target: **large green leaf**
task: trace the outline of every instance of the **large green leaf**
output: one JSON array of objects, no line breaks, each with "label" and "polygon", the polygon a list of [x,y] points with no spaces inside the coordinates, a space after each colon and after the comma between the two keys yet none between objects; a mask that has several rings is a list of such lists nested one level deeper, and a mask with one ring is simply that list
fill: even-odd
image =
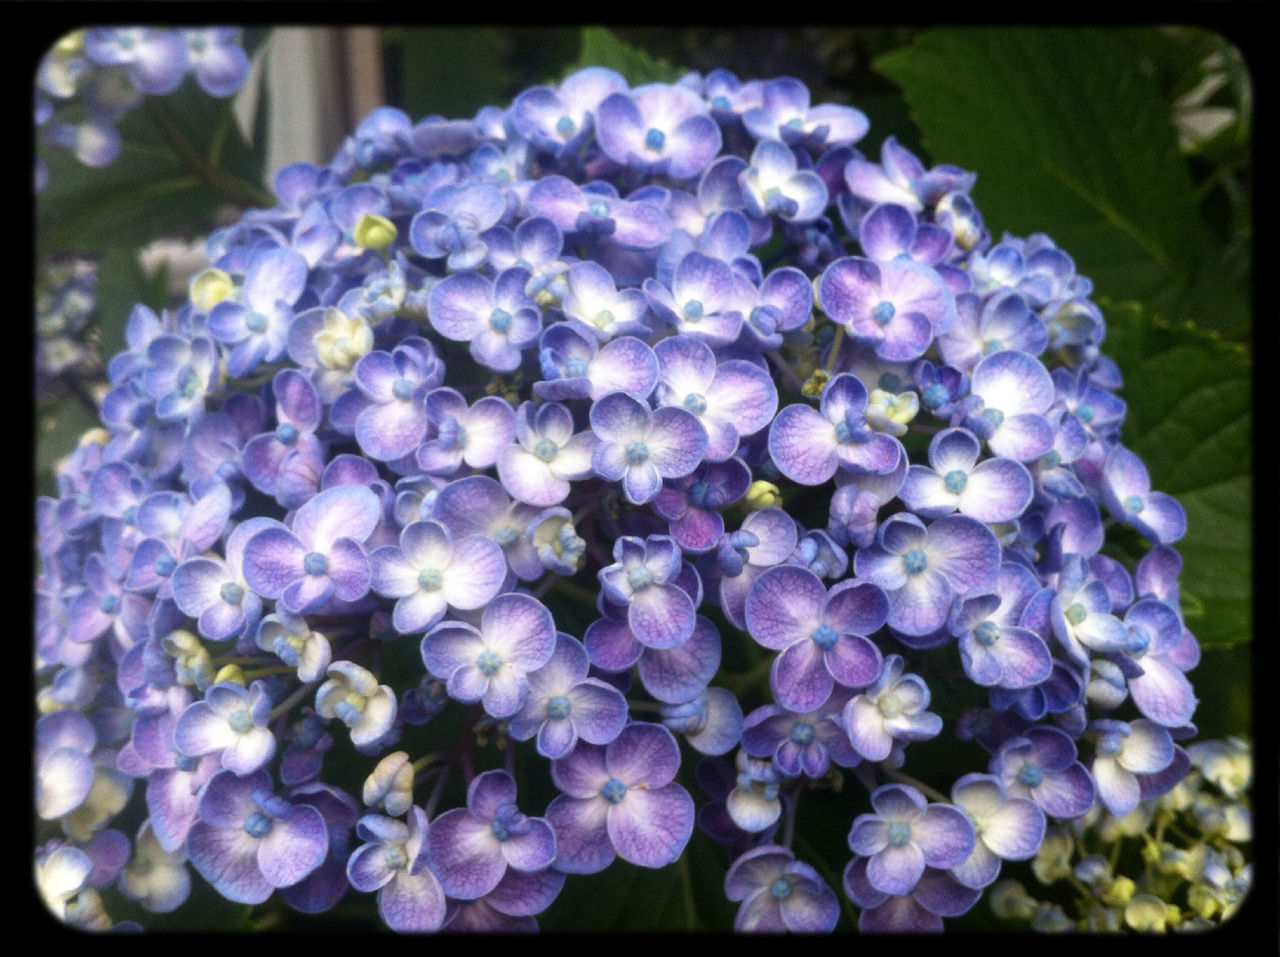
[{"label": "large green leaf", "polygon": [[1144,67],[1150,63],[1130,32],[1065,28],[1039,29],[939,29],[922,33],[912,45],[879,57],[875,67],[902,87],[926,148],[937,162],[955,163],[979,173],[973,194],[993,235],[1047,232],[1074,257],[1081,273],[1092,278],[1099,295],[1138,300],[1167,315],[1217,329],[1247,330],[1247,302],[1238,283],[1230,280],[1206,244],[1186,163],[1179,151],[1169,103]]},{"label": "large green leaf", "polygon": [[36,202],[37,248],[39,252],[68,248],[96,252],[122,248],[139,249],[157,237],[188,233],[226,204],[271,205],[271,197],[260,188],[262,160],[243,139],[232,116],[230,101],[210,97],[189,80],[179,91],[167,97],[150,97],[120,122],[121,152],[110,165],[97,169],[86,168],[64,150],[41,151],[49,170],[49,183]]},{"label": "large green leaf", "polygon": [[1108,331],[1103,349],[1119,363],[1126,383],[1120,393],[1129,405],[1121,440],[1142,457],[1151,474],[1153,487],[1177,497],[1187,510],[1188,532],[1176,546],[1185,559],[1181,583],[1188,626],[1205,646],[1227,645],[1251,639],[1252,547],[1252,447],[1251,366],[1243,347],[1186,326],[1174,326],[1143,313],[1135,304],[1107,305]]},{"label": "large green leaf", "polygon": [[582,32],[582,45],[578,63],[572,66],[566,73],[589,66],[600,66],[610,68],[623,75],[631,86],[636,86],[656,82],[673,82],[681,77],[685,71],[624,43],[608,30],[602,27],[583,27]]}]

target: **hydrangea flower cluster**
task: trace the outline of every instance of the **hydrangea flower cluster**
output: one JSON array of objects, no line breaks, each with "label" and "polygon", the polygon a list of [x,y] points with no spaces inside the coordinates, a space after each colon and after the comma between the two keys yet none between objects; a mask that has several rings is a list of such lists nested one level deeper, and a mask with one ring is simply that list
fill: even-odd
[{"label": "hydrangea flower cluster", "polygon": [[70,383],[92,380],[101,374],[103,364],[91,339],[83,334],[95,311],[98,279],[97,264],[94,260],[75,256],[44,257],[38,262],[35,302],[35,382],[37,399],[42,402],[52,400],[65,392]]},{"label": "hydrangea flower cluster", "polygon": [[[241,43],[241,31],[234,27],[175,28],[103,27],[74,32],[60,39],[42,59],[37,70],[35,93],[35,123],[42,131],[42,142],[71,152],[84,166],[99,167],[112,163],[121,148],[117,123],[147,97],[172,94],[189,75],[208,95],[224,99],[240,91],[251,65]],[[44,187],[49,172],[38,158],[35,179],[37,192]]]},{"label": "hydrangea flower cluster", "polygon": [[[111,885],[152,912],[179,907],[195,873],[231,901],[259,904],[275,894],[304,914],[364,893],[395,931],[532,929],[567,880],[623,861],[655,869],[680,859],[696,826],[728,849],[725,889],[741,930],[831,931],[846,894],[866,930],[932,931],[971,908],[1009,862],[1042,856],[1053,835],[1101,810],[1120,817],[1176,787],[1188,770],[1197,643],[1180,616],[1178,582],[1185,515],[1121,441],[1120,370],[1100,352],[1106,324],[1072,258],[1042,234],[993,242],[970,196],[974,173],[924,163],[889,136],[874,157],[857,149],[869,123],[854,107],[814,104],[796,79],[742,81],[723,71],[634,88],[610,69],[587,68],[462,121],[375,110],[327,165],[291,164],[274,178],[277,203],[213,234],[188,302],[161,315],[136,307],[102,407],[102,428],[87,435],[60,473],[58,498],[39,500],[37,814],[61,832],[36,851],[42,891],[56,913],[79,926],[109,926],[98,891]],[[802,796],[842,807],[851,855],[837,889],[792,847]],[[927,783],[908,752],[945,732],[964,741],[974,765],[956,781]],[[86,34],[85,52],[114,44],[115,64],[145,77],[155,34]],[[1128,526],[1151,544],[1132,568],[1103,551],[1111,525]],[[557,792],[545,805],[517,792],[516,749]],[[121,810],[141,793],[147,817],[126,832]],[[830,787],[846,774],[866,786],[866,799]]]}]

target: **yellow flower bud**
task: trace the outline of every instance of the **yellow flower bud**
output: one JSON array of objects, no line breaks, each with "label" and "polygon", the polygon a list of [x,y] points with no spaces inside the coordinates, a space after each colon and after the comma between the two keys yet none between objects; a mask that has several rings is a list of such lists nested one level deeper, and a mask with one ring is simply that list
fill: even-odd
[{"label": "yellow flower bud", "polygon": [[772,483],[762,480],[756,480],[749,487],[744,501],[747,508],[752,511],[779,506],[782,500],[778,487]]},{"label": "yellow flower bud", "polygon": [[361,217],[352,233],[354,243],[364,249],[377,250],[383,250],[392,244],[397,237],[398,231],[395,225],[387,218],[377,214],[365,213]]},{"label": "yellow flower bud", "polygon": [[809,377],[804,383],[802,389],[802,394],[809,397],[820,397],[829,379],[829,374],[823,369],[815,369]]},{"label": "yellow flower bud", "polygon": [[245,678],[243,670],[238,664],[227,664],[218,670],[214,677],[214,682],[233,682],[241,685],[245,685]]},{"label": "yellow flower bud", "polygon": [[191,302],[200,310],[206,313],[210,311],[219,303],[234,294],[236,286],[233,278],[223,270],[211,267],[203,270],[191,279],[189,286]]}]

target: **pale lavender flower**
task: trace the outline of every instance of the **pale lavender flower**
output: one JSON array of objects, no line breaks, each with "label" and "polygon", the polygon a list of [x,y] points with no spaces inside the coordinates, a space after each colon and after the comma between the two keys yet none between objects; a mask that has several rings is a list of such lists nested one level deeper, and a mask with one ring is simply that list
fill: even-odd
[{"label": "pale lavender flower", "polygon": [[703,458],[708,442],[706,431],[694,415],[682,408],[664,407],[652,412],[647,405],[625,392],[614,392],[591,405],[590,416],[592,430],[600,440],[592,454],[592,467],[596,475],[608,481],[621,481],[627,500],[637,505],[649,502],[658,495],[664,478],[679,478],[692,472]]},{"label": "pale lavender flower", "polygon": [[915,789],[905,785],[890,784],[879,788],[870,796],[875,813],[859,815],[854,821],[849,836],[849,847],[856,854],[868,857],[866,876],[873,887],[882,893],[899,896],[911,893],[923,875],[927,866],[943,869],[954,867],[966,860],[974,849],[975,838],[973,826],[963,812],[951,805],[929,802]]},{"label": "pale lavender flower", "polygon": [[734,930],[741,932],[782,933],[825,933],[833,930],[839,917],[839,903],[836,896],[814,868],[796,859],[790,850],[777,845],[765,845],[748,851],[734,861],[725,877],[725,895],[732,901],[741,902],[734,923]]}]

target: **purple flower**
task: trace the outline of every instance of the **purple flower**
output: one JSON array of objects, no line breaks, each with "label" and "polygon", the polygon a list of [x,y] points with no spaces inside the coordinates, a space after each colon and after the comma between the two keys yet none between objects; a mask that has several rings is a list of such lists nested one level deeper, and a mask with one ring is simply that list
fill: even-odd
[{"label": "purple flower", "polygon": [[867,117],[855,108],[832,104],[810,107],[810,92],[803,82],[790,77],[781,77],[762,83],[760,105],[746,110],[742,116],[743,124],[756,139],[781,139],[789,145],[814,146],[820,150],[823,146],[849,145],[861,139],[869,129]]},{"label": "purple flower", "polygon": [[739,176],[747,211],[755,216],[775,215],[788,222],[809,222],[818,218],[826,208],[828,199],[826,186],[818,175],[810,169],[798,169],[796,157],[789,147],[773,139],[762,139],[755,147],[748,166]]},{"label": "purple flower", "polygon": [[430,674],[447,683],[450,696],[466,703],[482,701],[487,712],[495,718],[509,717],[519,711],[529,694],[527,674],[545,664],[555,650],[556,631],[551,614],[539,601],[524,594],[508,593],[497,597],[484,608],[479,628],[460,622],[446,621],[432,628],[423,639],[421,646],[423,660]]},{"label": "purple flower", "polygon": [[512,372],[521,364],[521,350],[535,341],[542,329],[542,317],[538,305],[524,293],[529,274],[524,269],[510,269],[491,280],[473,272],[457,272],[448,276],[433,287],[430,294],[428,315],[433,328],[447,339],[469,343],[471,356],[483,366],[496,372]]},{"label": "purple flower", "polygon": [[247,775],[264,766],[276,753],[276,739],[267,725],[272,703],[263,681],[255,681],[248,689],[233,682],[219,682],[209,686],[202,701],[194,702],[183,711],[174,729],[174,742],[181,753],[194,758],[210,754],[219,754],[222,766],[240,775]]},{"label": "purple flower", "polygon": [[603,152],[616,162],[646,174],[665,174],[674,179],[688,179],[700,174],[721,150],[720,128],[708,114],[705,102],[693,92],[681,87],[655,83],[608,95],[596,109],[596,138]]},{"label": "purple flower", "polygon": [[866,636],[876,631],[885,621],[889,605],[881,589],[869,582],[843,581],[829,593],[815,573],[796,565],[782,565],[766,570],[751,587],[744,608],[747,631],[763,646],[780,652],[771,668],[771,684],[776,700],[785,708],[798,712],[812,711],[824,702],[837,684],[850,689],[868,686],[879,675],[883,658],[877,648]]},{"label": "purple flower", "polygon": [[692,472],[704,457],[708,442],[706,431],[694,415],[682,408],[664,407],[652,412],[647,405],[625,392],[614,392],[591,405],[590,416],[592,430],[600,440],[592,454],[592,466],[595,474],[608,481],[621,481],[627,500],[637,505],[649,502],[658,495],[664,478],[679,478]]},{"label": "purple flower", "polygon": [[828,265],[816,285],[817,298],[820,306],[832,320],[842,325],[855,341],[873,346],[879,358],[889,361],[907,361],[919,358],[936,335],[950,328],[956,317],[955,297],[933,269],[908,260],[897,259],[878,264],[868,259],[845,257]]},{"label": "purple flower", "polygon": [[1102,474],[1102,500],[1109,512],[1119,520],[1127,523],[1158,544],[1169,544],[1181,538],[1186,532],[1186,511],[1178,501],[1165,493],[1151,490],[1148,471],[1138,456],[1121,445],[1116,445],[1107,455]]},{"label": "purple flower", "polygon": [[404,933],[418,933],[435,931],[444,923],[446,907],[445,895],[436,876],[427,865],[424,845],[429,830],[426,816],[419,807],[409,807],[408,823],[374,814],[364,815],[357,824],[357,834],[365,843],[353,852],[347,863],[346,874],[352,886],[363,893],[376,891],[379,914],[391,929]]},{"label": "purple flower", "polygon": [[516,782],[503,770],[484,772],[473,779],[467,789],[467,806],[445,812],[433,821],[427,836],[427,847],[432,869],[449,897],[474,900],[492,891],[510,869],[527,873],[545,869],[556,856],[556,836],[544,818],[527,817],[516,808]]},{"label": "purple flower", "polygon": [[725,893],[729,900],[741,902],[734,923],[735,931],[744,932],[781,933],[825,933],[833,930],[839,917],[839,903],[836,896],[813,867],[797,860],[789,849],[774,845],[765,845],[747,851],[733,862],[725,878]]},{"label": "purple flower", "polygon": [[908,786],[892,784],[878,788],[870,798],[876,813],[859,815],[854,821],[849,836],[849,846],[856,854],[868,857],[866,877],[876,890],[892,895],[906,895],[913,891],[928,866],[943,869],[957,866],[969,857],[975,844],[974,829],[963,812],[950,805],[927,802],[917,790]]},{"label": "purple flower", "polygon": [[312,806],[294,803],[274,795],[269,774],[261,769],[241,778],[229,770],[221,770],[211,778],[199,801],[199,818],[191,829],[187,847],[192,866],[226,898],[240,903],[257,904],[266,900],[274,890],[296,884],[321,865],[329,850],[329,836],[323,816]]},{"label": "purple flower", "polygon": [[682,553],[674,540],[666,536],[651,536],[645,540],[623,535],[614,545],[615,563],[600,570],[598,575],[605,597],[626,608],[628,625],[637,640],[646,647],[669,648],[683,643],[694,630],[695,603],[676,581],[682,570]]},{"label": "purple flower", "polygon": [[555,402],[545,403],[538,407],[531,402],[524,402],[516,412],[515,437],[517,444],[506,445],[497,458],[498,472],[504,488],[520,501],[543,508],[560,504],[568,495],[571,482],[591,476],[593,454],[598,442],[597,436],[590,431],[574,434],[573,416],[565,406]]},{"label": "purple flower", "polygon": [[245,546],[244,571],[246,582],[261,596],[279,600],[283,609],[297,616],[320,610],[334,598],[351,602],[364,596],[369,590],[371,575],[368,558],[362,543],[371,536],[381,517],[382,508],[374,492],[362,485],[342,485],[318,493],[294,513],[291,528],[277,522],[254,535]]},{"label": "purple flower", "polygon": [[1113,814],[1123,816],[1133,811],[1144,796],[1139,776],[1158,774],[1174,761],[1175,746],[1167,728],[1146,719],[1140,719],[1131,723],[1102,719],[1092,723],[1091,729],[1098,734],[1096,752],[1091,771],[1097,785],[1099,801]]},{"label": "purple flower", "polygon": [[605,869],[617,854],[632,864],[658,869],[678,859],[692,833],[695,806],[687,791],[673,780],[680,765],[679,749],[671,732],[656,724],[632,723],[606,746],[580,744],[571,754],[552,763],[552,778],[563,793],[551,802],[546,817],[556,832],[558,849],[554,867],[568,873],[593,873]]},{"label": "purple flower", "polygon": [[964,812],[972,824],[976,837],[973,851],[965,861],[951,868],[951,875],[967,887],[982,888],[992,884],[999,873],[1001,860],[1027,860],[1034,856],[1043,841],[1046,825],[1044,814],[1033,802],[1025,798],[1007,796],[997,777],[983,774],[966,774],[956,781],[951,790],[952,802]]},{"label": "purple flower", "polygon": [[1066,733],[1050,726],[1033,726],[1021,736],[1005,742],[990,763],[991,774],[999,778],[1009,796],[1030,798],[1048,815],[1060,818],[1074,818],[1082,816],[1093,804],[1096,791],[1095,783],[1083,765],[1076,759],[1076,745]]},{"label": "purple flower", "polygon": [[891,654],[886,657],[880,674],[868,688],[848,701],[842,712],[844,726],[856,751],[869,761],[882,761],[890,757],[897,742],[928,739],[937,735],[943,726],[940,716],[926,710],[930,702],[930,691],[924,681],[914,674],[903,674],[904,662],[899,655]]},{"label": "purple flower", "polygon": [[840,467],[856,474],[866,473],[885,474],[892,472],[904,456],[901,444],[895,438],[872,430],[866,421],[867,391],[861,380],[855,375],[843,373],[831,378],[823,391],[818,411],[801,404],[788,405],[779,412],[770,427],[768,441],[770,455],[782,474],[803,485],[819,485],[829,480]]}]

